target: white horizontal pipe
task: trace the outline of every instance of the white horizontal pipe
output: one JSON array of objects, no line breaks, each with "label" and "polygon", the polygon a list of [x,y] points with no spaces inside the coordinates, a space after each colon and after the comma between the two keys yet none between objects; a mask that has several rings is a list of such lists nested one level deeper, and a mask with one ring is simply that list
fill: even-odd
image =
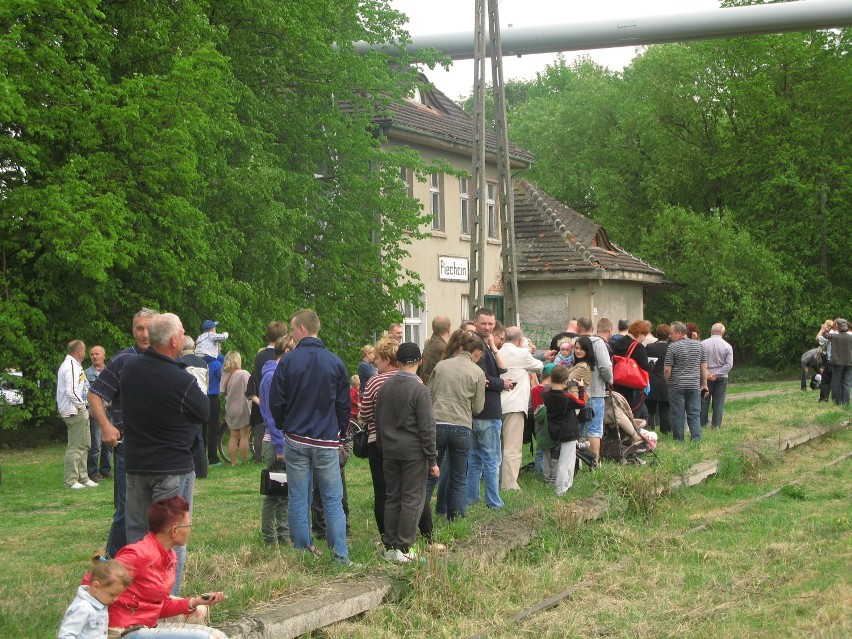
[{"label": "white horizontal pipe", "polygon": [[[800,0],[792,2],[722,8],[683,14],[659,15],[620,19],[615,18],[581,22],[517,28],[500,28],[504,56],[534,54],[641,45],[690,40],[711,39],[852,26],[852,0]],[[411,54],[423,48],[436,48],[455,60],[473,59],[474,36],[472,31],[416,36],[407,49]],[[355,45],[359,53],[374,49],[394,52],[392,45],[370,45],[360,42]]]}]

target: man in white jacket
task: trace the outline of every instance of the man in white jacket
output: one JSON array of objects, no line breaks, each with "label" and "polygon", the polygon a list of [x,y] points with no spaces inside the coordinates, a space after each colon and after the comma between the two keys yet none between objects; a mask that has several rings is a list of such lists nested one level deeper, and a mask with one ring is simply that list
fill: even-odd
[{"label": "man in white jacket", "polygon": [[508,371],[500,376],[506,379],[511,379],[514,383],[513,389],[501,393],[502,417],[503,423],[502,434],[503,454],[500,472],[502,490],[520,490],[517,480],[521,465],[524,427],[530,399],[531,386],[529,372],[540,372],[543,368],[543,362],[533,357],[528,348],[521,346],[524,338],[522,330],[518,327],[508,327],[505,332],[505,342],[499,351]]},{"label": "man in white jacket", "polygon": [[68,441],[64,459],[64,484],[68,489],[81,489],[85,487],[98,487],[97,483],[89,479],[87,468],[87,455],[92,443],[86,399],[88,384],[84,369],[81,364],[85,356],[86,345],[80,340],[73,340],[68,344],[66,357],[58,371],[56,397],[58,411],[68,429]]}]

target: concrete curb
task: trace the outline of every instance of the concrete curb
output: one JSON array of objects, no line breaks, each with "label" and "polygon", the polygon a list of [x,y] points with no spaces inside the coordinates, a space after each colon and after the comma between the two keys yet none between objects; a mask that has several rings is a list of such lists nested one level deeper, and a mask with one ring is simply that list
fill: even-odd
[{"label": "concrete curb", "polygon": [[[379,607],[391,594],[391,581],[384,577],[368,576],[357,583],[332,583],[318,594],[311,597],[277,605],[273,604],[267,609],[219,628],[231,639],[292,639]],[[502,525],[499,530],[506,530],[506,524],[510,524],[511,535],[502,534],[497,530],[484,530],[478,537],[463,544],[457,551],[441,557],[442,562],[476,554],[483,563],[494,563],[502,560],[515,548],[529,544],[535,533],[532,519],[523,512],[515,515]],[[797,431],[785,433],[778,437],[755,443],[758,447],[767,445],[782,452],[825,436],[837,427],[807,426]],[[570,504],[571,516],[576,523],[603,518],[607,511],[606,498],[598,494]],[[697,464],[681,477],[675,478],[670,485],[671,490],[697,485],[718,472],[719,460],[713,460]],[[848,427],[851,423],[845,422],[841,427]]]},{"label": "concrete curb", "polygon": [[298,637],[317,629],[355,616],[378,607],[391,592],[391,580],[381,577],[368,577],[359,583],[341,583],[331,584],[318,595],[310,599],[302,599],[276,606],[219,628],[231,639],[290,639]]}]

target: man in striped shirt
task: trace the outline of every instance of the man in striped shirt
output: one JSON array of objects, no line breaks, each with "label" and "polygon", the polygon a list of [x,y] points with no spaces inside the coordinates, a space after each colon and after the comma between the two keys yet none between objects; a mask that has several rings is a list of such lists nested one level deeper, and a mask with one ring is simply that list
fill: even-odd
[{"label": "man in striped shirt", "polygon": [[671,324],[670,343],[667,350],[664,365],[664,375],[669,388],[670,420],[672,436],[676,440],[684,440],[684,424],[688,424],[692,442],[698,442],[701,438],[701,397],[708,392],[706,355],[701,344],[697,341],[686,337],[687,331],[684,323],[677,321]]}]

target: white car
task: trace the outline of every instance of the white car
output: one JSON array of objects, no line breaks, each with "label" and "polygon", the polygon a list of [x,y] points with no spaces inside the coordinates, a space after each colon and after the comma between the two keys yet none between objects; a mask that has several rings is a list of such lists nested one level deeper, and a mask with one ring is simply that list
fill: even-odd
[{"label": "white car", "polygon": [[[4,404],[15,406],[23,404],[23,397],[21,392],[17,389],[15,384],[7,378],[0,379],[0,390],[2,393],[2,402],[0,406]],[[14,370],[10,370],[6,372],[7,376],[12,376],[22,378],[22,372]]]}]

